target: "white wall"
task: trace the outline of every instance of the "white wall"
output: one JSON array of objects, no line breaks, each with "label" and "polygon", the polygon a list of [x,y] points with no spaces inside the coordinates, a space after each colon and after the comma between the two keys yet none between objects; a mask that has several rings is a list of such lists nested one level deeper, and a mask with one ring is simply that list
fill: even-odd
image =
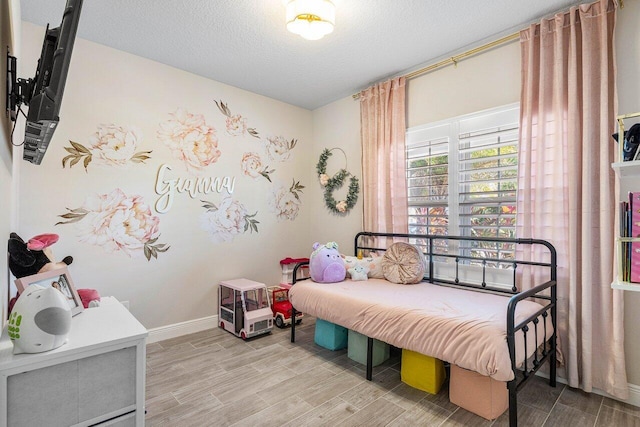
[{"label": "white wall", "polygon": [[[360,190],[357,203],[349,213],[342,215],[334,214],[324,206],[324,188],[320,186],[317,177],[310,187],[311,211],[311,240],[321,242],[334,241],[338,243],[340,252],[349,255],[353,255],[354,247],[353,238],[357,232],[362,231],[363,209],[362,186],[362,153],[360,141],[360,103],[349,97],[337,101],[313,111],[313,133],[314,143],[309,162],[314,174],[321,153],[324,149],[341,148],[346,155],[346,159],[342,152],[334,149],[327,163],[327,173],[331,175],[344,168],[357,177],[360,183]],[[341,200],[345,198],[348,192],[348,178],[341,189],[334,191],[333,195],[336,200]]]},{"label": "white wall", "polygon": [[409,80],[407,87],[407,128],[516,102],[520,100],[520,42],[515,41],[461,61],[456,65],[449,65],[424,75]]},{"label": "white wall", "polygon": [[[53,232],[60,234],[60,241],[52,248],[58,259],[72,254],[71,276],[77,288],[95,288],[102,294],[130,301],[131,312],[149,329],[217,314],[217,284],[220,280],[243,277],[273,285],[278,284],[281,276],[279,260],[283,258],[308,256],[312,242],[308,241],[312,198],[309,190],[317,183],[308,155],[313,149],[311,112],[78,38],[75,45],[60,117],[61,121],[42,164],[37,166],[22,161],[19,177],[18,232],[25,239],[40,233]],[[138,256],[131,257],[122,250],[108,252],[105,245],[83,241],[82,236],[93,237],[84,230],[90,225],[90,215],[73,224],[55,225],[68,210],[81,208],[90,195],[110,194],[119,188],[129,197],[139,195],[151,208],[150,214],[159,219],[160,242],[171,246],[169,250],[148,261],[139,250],[131,251]],[[219,205],[226,193],[198,194],[193,198],[185,193],[176,195],[173,205],[165,214],[152,209],[159,196],[154,190],[157,172],[163,163],[172,166],[171,178],[225,177],[236,178],[232,198],[245,206],[248,214],[256,213],[258,232],[242,232],[226,242],[213,242],[199,221],[205,212],[201,199]],[[157,135],[160,127],[178,107],[204,116],[207,126],[215,128],[221,155],[218,161],[204,168],[201,174],[187,170],[182,161],[175,158]],[[62,164],[71,140],[90,148],[91,138],[101,124],[138,127],[142,136],[135,151],[152,151],[146,163],[127,163],[125,167],[99,166],[97,150],[85,171],[81,162],[71,167]],[[306,187],[298,193],[302,204],[294,220],[279,220],[270,207],[271,194],[280,184],[288,191],[294,179]],[[23,22],[23,70],[33,70],[40,51],[44,28]],[[232,136],[226,132],[226,119],[213,100],[224,101],[233,115],[241,114],[248,126],[257,129],[260,139],[250,135]],[[276,136],[298,140],[287,161],[270,160],[265,149],[266,138]],[[245,152],[256,152],[273,172],[270,181],[261,176],[253,178],[242,174],[241,159]],[[122,234],[126,229],[108,230],[103,227],[98,231]],[[132,229],[139,228],[133,219],[126,224]]]}]

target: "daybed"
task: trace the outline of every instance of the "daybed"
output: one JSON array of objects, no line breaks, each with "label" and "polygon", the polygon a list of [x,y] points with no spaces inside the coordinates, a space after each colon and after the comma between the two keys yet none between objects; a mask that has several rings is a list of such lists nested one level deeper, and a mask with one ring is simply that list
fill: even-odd
[{"label": "daybed", "polygon": [[[509,418],[511,426],[517,426],[517,392],[545,361],[549,360],[549,385],[556,386],[556,255],[554,247],[546,241],[531,239],[502,239],[361,232],[355,238],[355,253],[383,253],[395,240],[415,244],[424,255],[427,268],[421,283],[408,285],[392,283],[383,279],[369,279],[365,281],[346,280],[338,283],[320,283],[298,280],[296,273],[305,263],[296,266],[290,296],[294,309],[358,332],[368,337],[367,379],[371,380],[372,370],[371,358],[373,339],[439,359],[507,383],[509,398]],[[535,277],[540,282],[526,291],[520,290],[520,284]],[[291,341],[295,342],[295,325],[291,326]],[[539,254],[531,259],[530,253]]]}]

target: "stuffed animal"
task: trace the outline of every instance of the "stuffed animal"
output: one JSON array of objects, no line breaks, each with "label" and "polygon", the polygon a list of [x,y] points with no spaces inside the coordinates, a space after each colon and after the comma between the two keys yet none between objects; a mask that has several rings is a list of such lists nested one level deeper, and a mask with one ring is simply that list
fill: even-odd
[{"label": "stuffed animal", "polygon": [[342,259],[338,250],[338,246],[336,242],[328,242],[325,246],[317,242],[313,246],[314,250],[310,256],[309,267],[311,279],[316,282],[325,283],[329,283],[338,282],[344,280],[346,275],[346,270]]},{"label": "stuffed animal", "polygon": [[364,265],[356,264],[347,270],[351,276],[352,280],[357,281],[366,281],[368,278],[369,267]]},{"label": "stuffed animal", "polygon": [[26,288],[16,303],[8,320],[8,334],[14,345],[13,354],[28,353],[37,353],[52,350],[64,344],[71,326],[71,312],[68,304],[61,292],[52,287],[44,287],[37,284],[32,284]]},{"label": "stuffed animal", "polygon": [[82,302],[84,308],[96,307],[100,306],[100,302],[101,298],[97,290],[93,289],[78,289],[78,294]]},{"label": "stuffed animal", "polygon": [[25,243],[23,239],[12,231],[8,242],[9,262],[9,268],[12,274],[17,278],[25,277],[39,273],[49,271],[66,266],[72,263],[73,259],[71,256],[67,256],[60,262],[56,262],[51,251],[50,246],[57,242],[59,237],[57,234],[44,234],[36,236]]},{"label": "stuffed animal", "polygon": [[[26,243],[17,233],[12,232],[8,241],[9,263],[9,268],[12,274],[17,278],[29,276],[65,267],[73,262],[73,258],[70,256],[65,257],[61,262],[56,262],[50,247],[59,240],[58,234],[44,234],[38,235],[30,239]],[[100,297],[97,291],[93,289],[78,289],[83,305],[86,309],[90,306],[98,306],[100,301]],[[14,296],[9,303],[9,312],[11,312],[17,300]]]}]

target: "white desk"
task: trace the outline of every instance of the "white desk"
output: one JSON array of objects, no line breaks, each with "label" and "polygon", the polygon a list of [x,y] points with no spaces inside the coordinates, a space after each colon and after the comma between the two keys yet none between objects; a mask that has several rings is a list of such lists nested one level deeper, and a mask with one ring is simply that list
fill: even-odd
[{"label": "white desk", "polygon": [[0,426],[87,426],[103,422],[107,425],[128,426],[144,426],[145,364],[147,331],[124,306],[115,300],[105,298],[104,304],[99,307],[87,309],[73,317],[67,343],[56,349],[42,353],[13,355],[13,345],[9,339],[5,328],[0,339]]}]

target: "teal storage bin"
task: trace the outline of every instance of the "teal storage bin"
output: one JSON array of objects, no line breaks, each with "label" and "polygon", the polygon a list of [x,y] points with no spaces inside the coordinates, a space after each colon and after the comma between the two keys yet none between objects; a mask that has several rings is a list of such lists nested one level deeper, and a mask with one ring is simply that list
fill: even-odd
[{"label": "teal storage bin", "polygon": [[[366,366],[367,354],[367,337],[355,331],[349,330],[348,333],[348,357],[353,360]],[[373,339],[373,349],[372,366],[376,366],[381,364],[390,358],[390,346],[384,342]]]},{"label": "teal storage bin", "polygon": [[321,347],[331,350],[339,350],[347,347],[348,339],[348,331],[346,328],[318,318],[316,320],[315,327],[314,342]]}]

